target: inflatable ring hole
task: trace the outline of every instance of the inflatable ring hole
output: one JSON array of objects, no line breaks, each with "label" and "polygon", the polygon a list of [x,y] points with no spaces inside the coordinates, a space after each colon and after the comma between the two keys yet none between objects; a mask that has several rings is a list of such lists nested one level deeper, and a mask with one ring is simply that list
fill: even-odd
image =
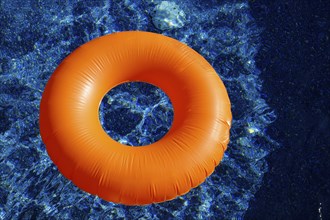
[{"label": "inflatable ring hole", "polygon": [[118,85],[110,90],[102,99],[99,109],[99,118],[102,126],[106,133],[113,139],[122,144],[130,146],[143,146],[151,144],[161,139],[169,130],[173,121],[173,106],[168,96],[159,88],[151,84],[143,82],[127,82]]}]

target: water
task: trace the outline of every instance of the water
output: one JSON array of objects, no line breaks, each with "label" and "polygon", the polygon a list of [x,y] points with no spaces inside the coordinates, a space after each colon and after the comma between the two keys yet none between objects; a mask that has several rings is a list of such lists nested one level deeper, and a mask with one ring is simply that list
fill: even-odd
[{"label": "water", "polygon": [[174,113],[172,104],[168,96],[159,88],[151,84],[140,82],[131,82],[121,84],[112,89],[104,96],[99,109],[99,117],[102,127],[111,138],[123,144],[130,146],[144,146],[155,142],[161,139],[170,129],[173,121]]},{"label": "water", "polygon": [[[260,71],[255,64],[255,57],[259,49],[261,29],[257,26],[251,14],[248,1],[217,1],[189,0],[171,1],[171,7],[177,10],[166,11],[160,4],[168,4],[157,0],[133,1],[98,1],[62,3],[51,1],[7,1],[0,2],[0,43],[0,120],[0,219],[164,219],[202,219],[241,218],[248,208],[248,204],[262,183],[263,175],[269,170],[264,157],[280,146],[266,132],[267,127],[276,119],[276,114],[266,103],[260,78]],[[230,144],[222,161],[213,174],[204,183],[187,194],[172,201],[140,207],[128,207],[104,201],[96,197],[83,192],[62,176],[47,155],[39,134],[38,117],[39,104],[45,84],[58,64],[78,46],[96,37],[125,30],[140,30],[161,33],[185,43],[205,57],[213,66],[226,85],[232,103],[233,121]],[[147,143],[156,138],[148,124],[139,124],[117,130],[117,140],[132,145]],[[143,108],[151,108],[160,104],[166,109],[172,109],[169,101],[163,98],[157,99],[157,93],[149,91],[148,99],[157,101],[144,104]],[[124,87],[112,95],[128,105],[132,102],[131,96],[125,96],[129,89]],[[145,111],[131,112],[135,109],[131,108],[124,113],[133,114],[143,120]],[[161,119],[166,128],[170,126],[170,113]],[[146,133],[137,140],[134,131],[139,130]],[[164,113],[160,111],[152,114],[151,118],[155,118]],[[106,107],[110,112],[115,110],[115,104]],[[108,118],[104,116],[100,115],[102,123],[107,123]],[[145,126],[142,130],[135,126]],[[179,13],[174,16],[171,12]]]}]

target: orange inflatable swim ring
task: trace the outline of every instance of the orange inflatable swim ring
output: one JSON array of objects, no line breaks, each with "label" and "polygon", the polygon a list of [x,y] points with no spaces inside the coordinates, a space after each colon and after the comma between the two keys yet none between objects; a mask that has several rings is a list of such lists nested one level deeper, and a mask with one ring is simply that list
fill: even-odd
[{"label": "orange inflatable swim ring", "polygon": [[[94,39],[78,48],[62,62],[50,78],[43,94],[40,106],[40,130],[42,139],[46,146],[47,152],[62,174],[80,188],[105,200],[128,205],[141,205],[166,201],[188,192],[192,188],[202,183],[214,170],[222,158],[228,144],[231,121],[230,101],[223,83],[209,63],[195,51],[179,41],[159,34],[135,31],[112,34]],[[174,108],[174,118],[171,129],[163,138],[152,144],[140,147],[130,147],[115,141],[104,132],[98,117],[99,105],[105,94],[114,87],[127,81],[140,81],[149,83],[159,87],[169,96]]]}]

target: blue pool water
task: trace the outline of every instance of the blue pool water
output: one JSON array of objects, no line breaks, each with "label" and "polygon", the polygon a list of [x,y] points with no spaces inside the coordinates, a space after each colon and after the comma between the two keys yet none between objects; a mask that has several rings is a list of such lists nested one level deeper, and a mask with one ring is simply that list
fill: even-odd
[{"label": "blue pool water", "polygon": [[[0,2],[0,168],[0,219],[240,219],[245,216],[253,199],[263,183],[264,175],[271,171],[266,158],[273,153],[283,148],[277,139],[278,135],[270,128],[279,115],[268,102],[270,91],[263,88],[263,81],[269,72],[256,66],[256,56],[265,45],[262,36],[264,28],[252,15],[251,6],[255,1],[187,0],[162,1],[158,0],[69,1],[12,1],[6,0]],[[222,161],[213,174],[202,184],[185,195],[168,202],[139,207],[129,207],[105,201],[82,191],[61,175],[48,156],[39,134],[39,105],[42,93],[49,77],[62,60],[80,45],[100,36],[126,30],[140,30],[160,33],[174,38],[190,46],[206,58],[215,69],[227,87],[232,104],[233,120],[230,143]],[[100,108],[100,119],[103,126],[118,141],[128,145],[144,145],[159,139],[170,127],[173,116],[172,108],[169,99],[157,89],[144,84],[133,84],[112,90],[104,99]],[[261,207],[257,199],[253,207]]]},{"label": "blue pool water", "polygon": [[170,129],[173,121],[174,113],[172,104],[168,96],[159,88],[151,84],[140,82],[127,82],[119,85],[109,91],[104,97],[100,105],[99,112],[99,117],[102,127],[111,138],[123,144],[130,146],[144,146],[155,142],[161,139]]}]

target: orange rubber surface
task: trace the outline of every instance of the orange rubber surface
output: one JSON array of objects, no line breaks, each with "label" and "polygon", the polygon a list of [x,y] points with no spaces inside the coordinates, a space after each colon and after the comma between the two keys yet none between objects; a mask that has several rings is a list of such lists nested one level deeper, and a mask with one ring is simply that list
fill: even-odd
[{"label": "orange rubber surface", "polygon": [[[194,50],[174,39],[162,35],[146,32],[132,31],[112,34],[97,38],[81,46],[63,60],[48,81],[40,105],[40,133],[49,155],[62,174],[80,188],[89,193],[97,195],[105,200],[128,205],[141,205],[166,201],[186,193],[203,182],[214,170],[221,160],[229,142],[229,133],[232,117],[228,95],[222,81],[208,62]],[[110,90],[118,85],[130,81],[140,81],[149,83],[159,87],[169,96],[174,108],[174,118],[171,129],[162,139],[150,145],[139,147],[130,147],[115,141],[104,131],[99,120],[99,106],[104,95]]]}]

